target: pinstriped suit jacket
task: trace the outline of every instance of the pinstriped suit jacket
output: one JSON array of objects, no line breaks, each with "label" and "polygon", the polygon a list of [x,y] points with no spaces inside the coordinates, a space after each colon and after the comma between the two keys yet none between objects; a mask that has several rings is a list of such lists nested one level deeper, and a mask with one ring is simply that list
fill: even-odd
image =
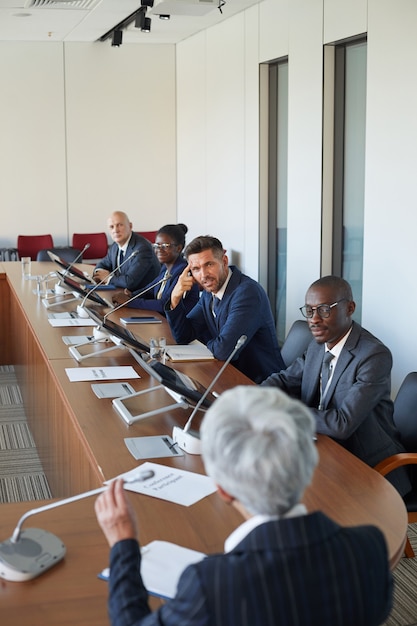
[{"label": "pinstriped suit jacket", "polygon": [[342,528],[318,511],[309,515],[268,522],[256,528],[230,553],[210,556],[185,570],[180,579],[176,597],[154,613],[150,613],[139,571],[140,556],[137,544],[134,540],[121,541],[112,548],[109,609],[112,626],[377,626],[385,620],[391,610],[392,580],[389,568],[385,541],[379,529],[369,526]]}]

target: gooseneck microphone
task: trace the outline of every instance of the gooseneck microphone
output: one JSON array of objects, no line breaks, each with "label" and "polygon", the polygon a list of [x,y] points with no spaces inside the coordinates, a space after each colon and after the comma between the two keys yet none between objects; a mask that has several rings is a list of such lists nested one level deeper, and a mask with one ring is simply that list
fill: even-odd
[{"label": "gooseneck microphone", "polygon": [[117,265],[115,269],[113,270],[104,278],[91,289],[87,292],[83,299],[81,303],[77,308],[77,312],[80,317],[86,317],[88,316],[83,309],[85,305],[86,300],[91,296],[89,295],[93,293],[102,285],[108,282],[110,278],[118,272],[123,265],[139,254],[139,250],[135,250],[127,257],[123,261]]},{"label": "gooseneck microphone", "polygon": [[84,247],[79,253],[76,257],[68,266],[63,272],[63,276],[65,276],[69,273],[71,273],[71,269],[79,260],[83,255],[87,249],[89,249],[91,245],[90,243],[86,243]]},{"label": "gooseneck microphone", "polygon": [[[30,510],[21,517],[10,539],[0,543],[0,578],[10,581],[21,582],[33,579],[60,561],[65,556],[66,550],[65,546],[60,539],[48,531],[36,528],[22,529],[23,522],[30,516],[101,493],[106,490],[108,486],[104,486],[53,503]],[[130,478],[125,480],[124,484],[146,481],[154,476],[154,470],[140,470]]]},{"label": "gooseneck microphone", "polygon": [[[72,262],[65,268],[55,286],[54,290],[56,295],[66,295],[71,292],[65,287],[63,283],[63,279],[69,274],[71,274],[71,270],[77,261],[81,258],[85,251],[89,248],[91,244],[87,243]],[[58,261],[58,256],[48,250],[48,254],[52,261]],[[52,273],[56,275],[55,271]]]},{"label": "gooseneck microphone", "polygon": [[239,349],[244,345],[247,339],[247,335],[242,335],[237,341],[233,350],[209,385],[208,386],[193,410],[183,429],[176,426],[173,429],[172,439],[181,449],[191,454],[201,454],[201,442],[197,432],[189,430],[195,415],[222,374]]},{"label": "gooseneck microphone", "polygon": [[125,302],[115,307],[105,315],[103,317],[103,321],[106,321],[107,317],[121,308],[127,305],[134,300],[140,297],[151,290],[155,287],[169,280],[172,276],[170,273],[161,279],[145,288],[140,292],[133,296]]}]

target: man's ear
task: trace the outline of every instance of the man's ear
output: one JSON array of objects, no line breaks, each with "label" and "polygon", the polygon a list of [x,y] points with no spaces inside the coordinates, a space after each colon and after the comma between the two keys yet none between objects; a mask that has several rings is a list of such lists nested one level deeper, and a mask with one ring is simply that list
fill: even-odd
[{"label": "man's ear", "polygon": [[228,504],[230,504],[236,499],[232,496],[221,487],[219,484],[216,485],[219,496]]},{"label": "man's ear", "polygon": [[353,315],[354,312],[356,308],[356,303],[353,301],[349,301],[348,303],[347,312],[348,310],[348,315]]}]

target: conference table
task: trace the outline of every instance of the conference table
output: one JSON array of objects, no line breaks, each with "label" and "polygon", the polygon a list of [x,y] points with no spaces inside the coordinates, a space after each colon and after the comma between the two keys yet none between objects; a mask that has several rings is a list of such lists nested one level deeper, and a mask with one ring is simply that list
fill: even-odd
[{"label": "conference table", "polygon": [[[74,310],[78,302],[64,303],[47,309],[36,292],[36,282],[23,280],[19,263],[0,263],[0,344],[3,348],[3,358],[14,364],[24,399],[26,413],[53,496],[57,500],[101,486],[103,482],[140,465],[143,461],[136,461],[125,444],[125,438],[159,435],[171,435],[173,426],[184,426],[191,412],[191,407],[170,409],[128,425],[114,409],[110,398],[97,398],[91,388],[91,382],[70,382],[66,368],[100,367],[130,365],[141,376],[128,381],[136,391],[153,388],[159,385],[138,364],[127,349],[122,347],[100,355],[103,344],[82,346],[81,350],[98,354],[79,363],[71,357],[62,336],[91,334],[91,327],[52,328],[47,313]],[[108,563],[108,547],[94,515],[94,498],[88,498],[35,515],[24,525],[43,528],[59,536],[67,547],[65,559],[38,578],[22,583],[0,581],[0,607],[2,624],[37,625],[101,625],[106,623],[107,584],[96,576]],[[402,555],[406,539],[407,515],[402,499],[388,481],[328,437],[318,435],[317,445],[320,461],[312,482],[302,498],[309,511],[322,510],[341,525],[373,524],[381,529],[387,541],[390,564],[393,569]],[[168,541],[206,553],[222,551],[225,539],[242,521],[235,509],[225,504],[215,493],[188,507],[134,492],[130,497],[138,518],[140,540],[143,545],[156,539]],[[0,505],[0,542],[9,538],[22,514],[46,502],[34,501]],[[187,374],[207,388],[223,363],[212,361],[169,363],[170,367]],[[179,456],[147,460],[167,466],[204,474],[201,456],[186,454]],[[172,399],[163,388],[132,399],[138,412],[172,404]],[[168,343],[174,343],[166,320],[161,316],[161,324],[144,324],[134,328],[134,334],[146,343],[153,336],[165,336]],[[214,386],[214,392],[219,393],[240,384],[254,384],[229,364]],[[32,274],[44,275],[56,266],[48,263],[32,263]],[[118,322],[126,308],[109,314],[109,319]],[[198,411],[195,422],[197,429],[203,415]],[[151,597],[151,604],[154,609],[161,600]],[[138,316],[147,312],[135,311]]]}]

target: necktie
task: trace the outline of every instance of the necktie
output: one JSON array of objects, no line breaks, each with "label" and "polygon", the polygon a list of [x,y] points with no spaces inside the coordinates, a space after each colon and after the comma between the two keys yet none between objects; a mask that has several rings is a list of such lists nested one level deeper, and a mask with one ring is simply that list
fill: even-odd
[{"label": "necktie", "polygon": [[218,308],[221,301],[217,296],[213,296],[212,309],[213,315],[216,319],[217,316]]},{"label": "necktie", "polygon": [[320,401],[319,408],[322,408],[324,399],[326,394],[327,390],[326,388],[330,377],[330,364],[334,357],[334,356],[330,351],[326,351],[323,358],[321,372],[321,388]]},{"label": "necktie", "polygon": [[[157,293],[156,298],[157,299],[161,299],[162,295],[162,294],[167,283],[167,281],[163,282],[162,282],[160,287]],[[169,270],[168,269],[165,271],[164,278],[166,280],[169,274]]]},{"label": "necktie", "polygon": [[123,262],[124,258],[124,254],[123,250],[120,250],[119,253],[119,261],[118,265],[120,266]]}]

